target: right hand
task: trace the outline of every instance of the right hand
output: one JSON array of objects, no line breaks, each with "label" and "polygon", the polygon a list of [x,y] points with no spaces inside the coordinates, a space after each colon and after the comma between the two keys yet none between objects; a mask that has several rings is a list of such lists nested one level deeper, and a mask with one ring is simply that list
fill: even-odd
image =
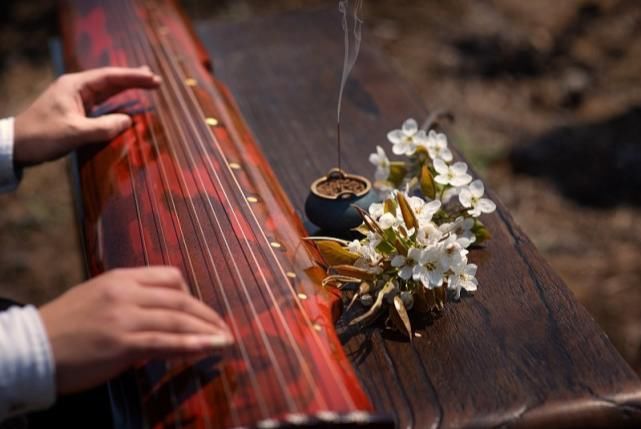
[{"label": "right hand", "polygon": [[110,379],[137,362],[152,358],[190,358],[225,347],[234,341],[224,321],[211,308],[187,294],[187,286],[179,270],[171,267],[145,267],[113,270],[75,287],[56,299],[40,308],[40,313],[49,338],[55,363],[57,388],[59,393],[73,393],[93,387]]}]

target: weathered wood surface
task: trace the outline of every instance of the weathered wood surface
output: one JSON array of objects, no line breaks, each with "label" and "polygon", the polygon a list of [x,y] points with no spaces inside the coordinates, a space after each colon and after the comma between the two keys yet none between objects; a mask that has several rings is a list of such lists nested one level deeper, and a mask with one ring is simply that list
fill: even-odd
[{"label": "weathered wood surface", "polygon": [[[503,205],[498,204],[498,212],[484,219],[494,236],[485,249],[472,251],[471,259],[479,265],[480,288],[476,295],[446,309],[444,316],[420,331],[423,336],[410,343],[376,332],[345,338],[345,344],[365,388],[378,409],[395,414],[399,427],[603,427],[641,425],[641,383],[631,368],[624,361],[602,331],[516,225]],[[212,58],[215,75],[229,86],[253,132],[295,207],[301,212],[310,182],[335,164],[335,117],[337,89],[343,52],[339,18],[334,10],[288,14],[236,23],[201,22],[197,29]],[[366,156],[379,144],[386,145],[385,133],[399,126],[409,115],[421,120],[427,111],[410,86],[400,81],[379,51],[365,43],[343,101],[344,165],[349,172],[372,175]]]}]

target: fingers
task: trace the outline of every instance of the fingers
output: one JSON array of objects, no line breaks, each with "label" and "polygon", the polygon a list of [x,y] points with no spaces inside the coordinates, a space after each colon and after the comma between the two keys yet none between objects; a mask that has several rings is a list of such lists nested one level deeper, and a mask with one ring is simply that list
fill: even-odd
[{"label": "fingers", "polygon": [[169,266],[149,266],[145,267],[133,268],[122,270],[132,279],[144,285],[149,285],[159,287],[163,287],[185,291],[188,291],[188,287],[181,272],[178,268]]},{"label": "fingers", "polygon": [[111,140],[127,129],[132,125],[132,120],[127,114],[116,113],[93,118],[79,118],[75,127],[77,132],[73,135],[74,145],[79,145],[91,143],[96,143],[107,142]]},{"label": "fingers", "polygon": [[223,335],[185,335],[155,332],[133,333],[129,339],[130,347],[138,359],[146,359],[158,357],[167,358],[174,356],[184,356],[192,354],[202,354],[226,348],[232,344],[229,338]]},{"label": "fingers", "polygon": [[202,319],[189,314],[171,310],[161,309],[140,309],[134,319],[132,329],[141,332],[157,332],[187,334],[211,335],[228,337],[230,341],[233,341],[228,331],[216,325],[207,322]]},{"label": "fingers", "polygon": [[[191,338],[195,336],[205,336],[210,338],[200,342],[205,341],[210,349],[213,343],[222,346],[233,343],[234,341],[229,329],[223,319],[207,305],[191,296],[187,291],[187,285],[180,271],[176,267],[160,266],[123,269],[112,271],[111,275],[134,282],[138,287],[128,288],[128,300],[138,308],[130,317],[131,329],[137,332],[151,332],[176,335],[182,335],[186,338]],[[188,346],[184,353],[193,353]],[[187,345],[199,348],[191,342]]]},{"label": "fingers", "polygon": [[161,81],[160,77],[151,72],[147,66],[135,68],[111,67],[100,68],[74,74],[69,76],[77,87],[86,109],[88,109],[114,95],[125,90],[134,88],[147,89],[152,89],[158,87]]},{"label": "fingers", "polygon": [[159,289],[151,291],[144,288],[140,288],[135,291],[134,301],[141,307],[146,308],[157,308],[182,312],[198,318],[223,330],[229,333],[229,329],[223,319],[207,305],[197,300],[188,294],[180,291],[168,289]]}]

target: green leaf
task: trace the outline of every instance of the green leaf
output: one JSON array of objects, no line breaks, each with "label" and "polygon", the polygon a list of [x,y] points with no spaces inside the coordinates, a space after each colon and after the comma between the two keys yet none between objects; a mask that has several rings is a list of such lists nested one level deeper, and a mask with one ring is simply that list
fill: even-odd
[{"label": "green leaf", "polygon": [[361,257],[358,254],[351,252],[339,243],[334,241],[322,240],[315,243],[325,263],[330,266],[341,265],[351,265]]},{"label": "green leaf", "polygon": [[472,232],[476,235],[476,239],[474,244],[480,244],[487,240],[491,239],[491,234],[489,230],[479,221],[477,220],[475,224],[472,228]]},{"label": "green leaf", "polygon": [[391,161],[390,164],[390,173],[387,180],[392,183],[395,188],[400,187],[407,173],[407,168],[404,162],[400,161]]},{"label": "green leaf", "polygon": [[436,195],[436,187],[433,178],[432,174],[426,162],[421,168],[420,177],[420,185],[421,191],[423,195],[430,198],[430,199],[434,199]]},{"label": "green leaf", "polygon": [[382,240],[376,247],[376,250],[380,253],[382,253],[388,255],[394,253],[396,250],[395,246],[390,243],[390,242],[386,240]]},{"label": "green leaf", "polygon": [[402,256],[407,256],[408,250],[407,246],[406,246],[398,239],[395,240],[394,245],[399,254],[404,255]]}]

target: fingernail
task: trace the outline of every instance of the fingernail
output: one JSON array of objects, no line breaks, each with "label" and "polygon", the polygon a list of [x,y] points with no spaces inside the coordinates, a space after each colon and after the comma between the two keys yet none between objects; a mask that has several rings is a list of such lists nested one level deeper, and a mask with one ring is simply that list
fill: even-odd
[{"label": "fingernail", "polygon": [[130,116],[124,116],[121,121],[121,127],[123,130],[128,128],[132,126],[133,122]]},{"label": "fingernail", "polygon": [[158,75],[154,75],[153,77],[153,81],[155,84],[159,84],[162,83],[162,78]]},{"label": "fingernail", "polygon": [[216,348],[227,346],[228,346],[234,343],[234,341],[232,337],[226,334],[221,334],[223,335],[214,335],[210,337],[210,341],[213,347]]}]

